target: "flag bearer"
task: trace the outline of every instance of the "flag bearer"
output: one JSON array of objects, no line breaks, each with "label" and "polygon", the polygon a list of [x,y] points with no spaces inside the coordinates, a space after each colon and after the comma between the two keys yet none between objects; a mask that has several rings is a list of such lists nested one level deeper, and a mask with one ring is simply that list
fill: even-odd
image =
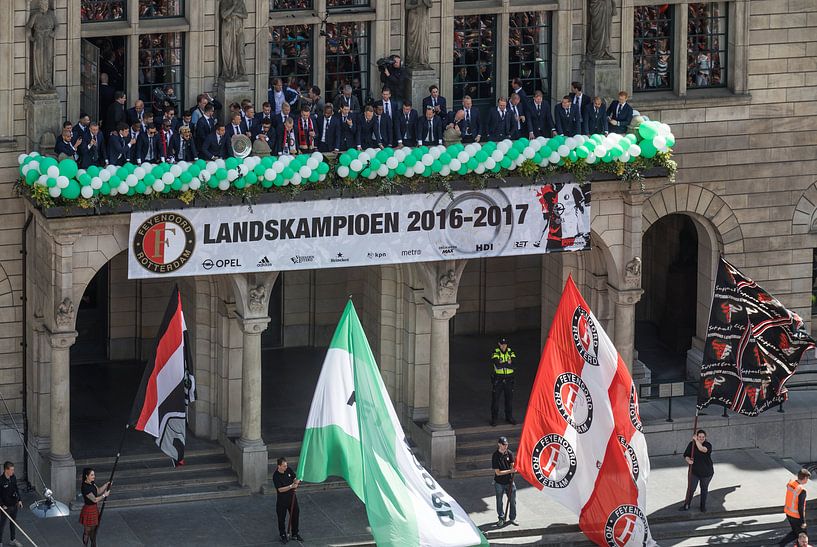
[{"label": "flag bearer", "polygon": [[794,540],[797,540],[799,533],[806,530],[807,525],[805,519],[806,501],[807,493],[804,486],[808,481],[811,475],[808,469],[803,468],[798,473],[796,479],[790,480],[786,487],[786,494],[784,510],[788,522],[791,528],[791,532],[781,540],[779,545],[783,546]]},{"label": "flag bearer", "polygon": [[84,546],[90,544],[91,547],[96,547],[96,536],[99,524],[99,510],[98,503],[102,501],[110,495],[110,490],[111,483],[109,482],[101,487],[97,487],[95,483],[95,472],[93,468],[83,468],[83,481],[81,487],[81,492],[84,504],[80,514],[79,521],[84,526],[83,541]]},{"label": "flag bearer", "polygon": [[513,415],[513,395],[515,371],[513,367],[513,362],[516,356],[512,349],[508,345],[507,338],[503,337],[499,339],[498,347],[494,349],[491,359],[493,365],[492,382],[491,425],[496,426],[498,415],[500,398],[504,395],[504,403],[505,417],[508,423],[516,425],[516,421]]},{"label": "flag bearer", "polygon": [[295,493],[300,483],[293,470],[288,468],[288,464],[285,458],[282,457],[277,459],[277,469],[273,475],[273,482],[277,490],[277,498],[276,509],[280,538],[282,543],[287,543],[288,539],[286,524],[286,516],[288,510],[290,514],[290,519],[291,539],[301,542],[304,541],[299,532],[299,508],[297,499]]}]

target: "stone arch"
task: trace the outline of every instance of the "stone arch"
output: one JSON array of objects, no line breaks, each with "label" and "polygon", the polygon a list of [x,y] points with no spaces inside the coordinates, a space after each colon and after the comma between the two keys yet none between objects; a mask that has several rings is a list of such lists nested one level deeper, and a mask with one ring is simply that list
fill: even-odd
[{"label": "stone arch", "polygon": [[808,187],[801,195],[794,210],[792,218],[792,234],[804,234],[808,233],[817,234],[817,181]]},{"label": "stone arch", "polygon": [[74,244],[73,259],[74,263],[73,272],[73,303],[79,303],[88,285],[98,271],[119,254],[128,248],[128,224],[117,224],[112,226],[109,234],[83,234]]}]

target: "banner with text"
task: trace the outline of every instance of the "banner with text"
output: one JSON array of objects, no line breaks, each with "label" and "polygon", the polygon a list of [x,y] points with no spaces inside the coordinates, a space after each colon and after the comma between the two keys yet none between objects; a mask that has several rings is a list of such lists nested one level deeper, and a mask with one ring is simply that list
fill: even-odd
[{"label": "banner with text", "polygon": [[590,248],[590,184],[546,184],[465,191],[292,202],[132,213],[130,226],[129,279],[144,278],[313,269],[518,255],[541,254],[546,252],[586,250]]}]

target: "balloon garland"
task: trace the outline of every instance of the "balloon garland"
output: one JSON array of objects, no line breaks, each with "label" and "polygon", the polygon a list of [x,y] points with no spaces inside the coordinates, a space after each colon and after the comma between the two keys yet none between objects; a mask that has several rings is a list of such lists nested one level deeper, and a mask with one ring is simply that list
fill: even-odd
[{"label": "balloon garland", "polygon": [[[676,141],[668,125],[644,119],[634,133],[585,136],[508,140],[504,141],[415,148],[348,150],[339,155],[335,171],[337,177],[347,180],[404,177],[457,176],[514,170],[530,159],[539,167],[561,166],[568,162],[592,164],[617,162],[626,163],[635,161],[638,157],[653,158],[656,154],[668,152]],[[58,160],[33,152],[18,156],[21,179],[28,187],[42,186],[51,198],[72,201],[81,198],[89,199],[100,196],[167,194],[172,191],[179,192],[198,191],[205,187],[226,192],[232,188],[241,189],[256,186],[267,189],[289,185],[305,185],[325,181],[332,168],[320,152],[295,156],[230,158],[224,160],[150,164],[80,168],[73,159]]]}]

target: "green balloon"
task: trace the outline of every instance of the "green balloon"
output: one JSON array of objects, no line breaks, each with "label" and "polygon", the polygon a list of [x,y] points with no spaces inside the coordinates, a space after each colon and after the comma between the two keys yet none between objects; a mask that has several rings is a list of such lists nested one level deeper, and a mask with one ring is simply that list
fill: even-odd
[{"label": "green balloon", "polygon": [[126,193],[127,196],[131,196],[135,195],[135,191],[134,187],[129,187]]},{"label": "green balloon", "polygon": [[32,169],[30,169],[27,173],[25,177],[25,180],[28,185],[32,185],[39,179],[40,175],[36,170]]},{"label": "green balloon", "polygon": [[[218,168],[215,174],[215,178],[219,180],[223,180],[227,179],[227,170],[224,168]],[[216,186],[218,185],[217,183]]]},{"label": "green balloon", "polygon": [[164,190],[163,188],[162,193],[166,194],[170,192],[172,188],[172,185],[165,185]]},{"label": "green balloon", "polygon": [[143,180],[146,186],[152,186],[155,181],[155,176],[151,173],[147,173],[143,179]]},{"label": "green balloon", "polygon": [[263,177],[264,173],[266,169],[262,163],[259,163],[253,170],[252,172],[258,177]]},{"label": "green balloon", "polygon": [[272,167],[272,166],[274,162],[274,158],[270,156],[267,156],[262,159],[261,163],[265,168],[265,170]]},{"label": "green balloon", "polygon": [[180,191],[182,187],[182,182],[179,178],[175,178],[171,184],[170,187],[175,191]]},{"label": "green balloon", "polygon": [[479,150],[481,151],[477,152],[475,156],[474,156],[479,163],[483,163],[487,160],[488,156],[488,154],[483,150]]},{"label": "green balloon", "polygon": [[[69,179],[74,177],[77,175],[78,167],[76,163],[73,159],[66,158],[59,162],[58,167],[61,175],[69,178]],[[65,189],[62,194],[65,195]],[[68,199],[74,199],[73,197]]]},{"label": "green balloon", "polygon": [[284,186],[286,182],[283,177],[279,174],[273,181],[273,184],[278,187],[280,187]]},{"label": "green balloon", "polygon": [[116,171],[115,176],[116,176],[121,180],[122,180],[126,179],[129,173],[125,167],[119,167]]},{"label": "green balloon", "polygon": [[183,184],[189,184],[191,181],[193,177],[189,171],[186,171],[181,174],[179,178]]},{"label": "green balloon", "polygon": [[656,125],[651,121],[645,121],[640,124],[638,128],[639,135],[646,140],[652,140],[658,133]]},{"label": "green balloon", "polygon": [[[583,145],[578,147],[575,151],[576,156],[583,159],[587,158],[589,154],[589,149],[585,146]],[[571,150],[571,155],[575,152]]]},{"label": "green balloon", "polygon": [[52,177],[48,177],[46,180],[47,187],[52,188],[56,186],[57,185],[57,181],[56,179]]},{"label": "green balloon", "polygon": [[399,163],[396,168],[395,171],[398,175],[402,176],[405,175],[407,169],[407,165],[404,163]]},{"label": "green balloon", "polygon": [[201,170],[204,170],[206,167],[206,161],[202,159],[197,159],[194,164],[195,165]]},{"label": "green balloon", "polygon": [[478,167],[479,163],[476,159],[476,158],[473,157],[468,160],[466,164],[469,171],[473,171]]},{"label": "green balloon", "polygon": [[381,165],[382,163],[381,161],[376,158],[374,158],[370,161],[369,166],[369,168],[373,171],[377,171]]},{"label": "green balloon", "polygon": [[39,169],[41,174],[45,174],[50,166],[58,166],[57,159],[50,157],[45,157],[39,156]]},{"label": "green balloon", "polygon": [[492,169],[490,170],[494,173],[498,173],[501,169],[501,167],[500,163],[496,163]]},{"label": "green balloon", "polygon": [[214,175],[210,177],[207,182],[207,186],[212,189],[213,189],[217,188],[220,180],[217,176]]},{"label": "green balloon", "polygon": [[623,152],[622,147],[621,149],[620,145],[616,145],[611,148],[609,153],[613,158],[617,158],[621,156]]},{"label": "green balloon", "polygon": [[417,159],[414,155],[410,155],[405,158],[404,162],[406,167],[412,167],[417,163]]},{"label": "green balloon", "polygon": [[261,186],[266,189],[271,188],[273,185],[273,181],[272,181],[265,179],[261,179]]},{"label": "green balloon", "polygon": [[467,174],[468,170],[468,168],[467,164],[463,164],[457,171],[458,174],[462,176],[463,175]]},{"label": "green balloon", "polygon": [[346,154],[350,157],[350,161],[353,159],[357,159],[359,155],[359,153],[356,149],[352,148],[347,151]]},{"label": "green balloon", "polygon": [[147,188],[147,185],[143,182],[145,181],[139,181],[135,186],[136,193],[140,194],[144,194]]},{"label": "green balloon", "polygon": [[442,168],[443,165],[441,161],[437,160],[436,160],[432,163],[431,167],[432,173],[439,173]]},{"label": "green balloon", "polygon": [[449,164],[452,158],[452,156],[447,152],[445,152],[440,155],[439,160],[443,165],[445,165]]},{"label": "green balloon", "polygon": [[234,186],[239,189],[244,189],[247,184],[245,178],[246,177],[241,177],[237,179],[233,182]]},{"label": "green balloon", "polygon": [[83,186],[89,186],[91,183],[91,177],[86,173],[80,176],[78,180],[82,187]]},{"label": "green balloon", "polygon": [[238,159],[234,157],[230,157],[225,161],[225,165],[227,170],[234,169],[239,164],[239,160]]},{"label": "green balloon", "polygon": [[251,171],[244,177],[246,181],[247,185],[252,185],[256,183],[258,179],[255,172]]},{"label": "green balloon", "polygon": [[576,151],[575,150],[571,150],[568,155],[568,159],[572,162],[576,162],[578,160],[578,156]]},{"label": "green balloon", "polygon": [[667,135],[666,138],[666,145],[671,148],[675,143],[675,137],[672,135]]},{"label": "green balloon", "polygon": [[81,188],[80,184],[74,179],[69,179],[69,183],[67,187],[62,189],[61,194],[63,198],[72,200],[76,199],[80,196]]},{"label": "green balloon", "polygon": [[87,174],[92,178],[98,176],[100,170],[98,166],[92,165],[86,170]]},{"label": "green balloon", "polygon": [[111,187],[114,188],[118,187],[121,184],[122,180],[116,175],[112,175],[108,181]]},{"label": "green balloon", "polygon": [[354,180],[357,178],[358,178],[359,174],[358,172],[351,170],[350,171],[348,177],[349,179]]},{"label": "green balloon", "polygon": [[[292,179],[294,175],[294,173],[293,169],[288,166],[286,167],[285,167],[281,174],[284,179],[288,181]],[[352,172],[354,171],[350,171],[350,173]]]},{"label": "green balloon", "polygon": [[640,143],[641,151],[641,156],[648,158],[652,158],[656,155],[657,151],[651,140],[645,140]]},{"label": "green balloon", "polygon": [[348,153],[341,154],[340,158],[339,159],[339,164],[342,166],[346,166],[348,167],[351,162],[351,157]]},{"label": "green balloon", "polygon": [[308,178],[309,182],[314,183],[318,182],[320,177],[320,172],[319,174],[317,170],[313,170]]},{"label": "green balloon", "polygon": [[109,195],[110,193],[111,188],[108,182],[103,182],[100,188],[100,193],[103,195]]},{"label": "green balloon", "polygon": [[504,157],[499,163],[500,166],[505,169],[509,169],[511,166],[513,162],[512,161],[509,157]]},{"label": "green balloon", "polygon": [[519,157],[520,153],[518,149],[512,148],[510,149],[509,149],[506,155],[506,157],[510,158],[510,160],[515,160]]},{"label": "green balloon", "polygon": [[361,171],[360,176],[364,178],[368,178],[372,171],[368,166]]},{"label": "green balloon", "polygon": [[330,168],[328,164],[324,162],[320,162],[316,170],[317,171],[319,175],[327,174],[328,173]]}]

